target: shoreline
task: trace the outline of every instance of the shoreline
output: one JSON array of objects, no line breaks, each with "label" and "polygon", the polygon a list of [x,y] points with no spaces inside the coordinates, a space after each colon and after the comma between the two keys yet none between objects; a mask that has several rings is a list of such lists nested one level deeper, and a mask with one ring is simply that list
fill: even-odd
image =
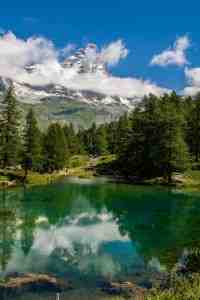
[{"label": "shoreline", "polygon": [[[15,297],[15,296],[26,297],[27,294],[37,295],[41,298],[46,300],[46,295],[51,296],[58,294],[62,295],[63,299],[78,299],[73,297],[80,295],[80,299],[85,299],[84,296],[90,297],[92,292],[93,299],[117,299],[134,299],[136,298],[150,300],[159,299],[172,299],[177,295],[182,295],[182,290],[188,290],[190,295],[192,292],[195,296],[195,290],[197,289],[199,294],[200,275],[199,272],[191,273],[188,269],[180,270],[177,269],[165,272],[152,271],[150,277],[146,277],[144,273],[140,273],[141,279],[131,278],[126,281],[117,279],[107,279],[105,278],[92,284],[81,285],[77,282],[67,278],[49,273],[20,273],[16,272],[12,274],[8,274],[5,278],[0,281],[0,294]],[[169,295],[173,298],[164,298]],[[159,296],[163,296],[163,298],[158,298]],[[188,298],[179,298],[183,300]]]},{"label": "shoreline", "polygon": [[44,174],[36,173],[32,173],[25,184],[23,181],[17,180],[10,180],[0,181],[0,189],[9,188],[15,188],[23,186],[28,186],[26,187],[34,186],[47,185],[65,179],[71,179],[75,178],[77,179],[96,180],[100,180],[105,179],[105,182],[119,184],[125,184],[135,186],[157,186],[169,188],[181,188],[185,189],[189,188],[196,189],[200,191],[200,182],[195,181],[190,182],[184,174],[179,174],[179,176],[183,178],[180,180],[174,180],[170,183],[168,183],[161,178],[157,178],[141,180],[137,179],[130,178],[126,178],[122,176],[100,175],[87,176],[69,175],[64,175],[59,173],[51,174],[48,173]]},{"label": "shoreline", "polygon": [[9,188],[16,187],[24,185],[30,186],[37,185],[44,185],[52,183],[60,180],[63,178],[96,179],[100,179],[105,178],[109,182],[123,184],[150,186],[161,186],[171,188],[184,188],[182,189],[191,188],[200,190],[200,170],[189,170],[183,173],[174,173],[172,178],[172,182],[168,182],[161,177],[157,177],[149,179],[144,179],[133,176],[126,177],[119,173],[119,172],[115,166],[116,157],[113,155],[106,155],[94,158],[95,157],[89,157],[86,155],[80,155],[78,156],[74,156],[70,158],[69,165],[65,169],[51,173],[42,173],[30,171],[28,173],[26,180],[25,179],[24,170],[22,169],[3,170],[2,168],[0,171],[0,188]]}]

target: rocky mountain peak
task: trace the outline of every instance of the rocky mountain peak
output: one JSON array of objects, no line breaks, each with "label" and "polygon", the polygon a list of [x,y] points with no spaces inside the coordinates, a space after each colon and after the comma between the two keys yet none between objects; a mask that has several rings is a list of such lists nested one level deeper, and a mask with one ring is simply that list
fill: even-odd
[{"label": "rocky mountain peak", "polygon": [[73,68],[73,67],[77,69],[78,73],[96,73],[107,74],[106,66],[102,61],[99,53],[96,44],[90,43],[84,48],[81,48],[75,52],[75,53],[64,60],[63,65],[64,68]]}]

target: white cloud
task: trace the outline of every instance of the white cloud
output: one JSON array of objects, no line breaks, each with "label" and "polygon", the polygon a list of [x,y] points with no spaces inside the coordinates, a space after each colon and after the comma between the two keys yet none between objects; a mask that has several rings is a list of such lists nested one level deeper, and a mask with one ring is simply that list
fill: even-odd
[{"label": "white cloud", "polygon": [[[15,82],[22,83],[26,83],[32,85],[45,85],[52,84],[61,85],[65,87],[80,90],[88,90],[123,97],[136,97],[140,98],[147,94],[152,93],[159,95],[168,90],[161,88],[152,82],[132,77],[126,78],[117,77],[94,73],[82,74],[78,73],[77,67],[67,68],[63,67],[59,60],[61,56],[71,50],[72,46],[70,44],[63,49],[57,50],[52,42],[42,37],[32,37],[26,40],[17,38],[12,32],[0,36],[0,76],[13,79]],[[128,51],[120,39],[101,49],[99,53],[95,46],[93,50],[89,47],[87,55],[91,61],[96,59],[96,58],[110,66],[116,65],[120,59],[127,57]],[[28,72],[24,67],[34,64],[35,68],[33,72]],[[179,48],[181,43],[180,41],[179,41]]]},{"label": "white cloud", "polygon": [[48,63],[53,61],[56,62],[58,54],[51,42],[43,38],[30,38],[25,41],[21,39],[16,38],[16,37],[11,31],[0,37],[0,73],[2,76],[9,77],[16,80],[25,72],[24,68],[28,65],[33,64],[39,64],[48,65]]},{"label": "white cloud", "polygon": [[123,97],[136,97],[140,98],[147,94],[154,93],[152,94],[160,95],[164,90],[149,81],[144,81],[140,79],[132,78],[124,78],[104,75],[98,74],[77,74],[69,80],[68,84],[72,89],[91,90],[96,91],[94,92],[104,93],[108,95],[117,95]]},{"label": "white cloud", "polygon": [[189,95],[193,96],[199,92],[200,92],[200,68],[196,67],[198,68],[189,68],[191,69],[186,68],[185,70],[185,74],[188,84],[189,85],[185,87],[182,93],[187,96]]},{"label": "white cloud", "polygon": [[112,43],[102,49],[100,55],[102,61],[107,64],[111,66],[118,64],[118,62],[122,59],[126,58],[128,54],[128,49],[127,49],[121,39],[117,41]]},{"label": "white cloud", "polygon": [[185,35],[177,39],[173,47],[165,50],[161,53],[154,56],[151,61],[151,65],[158,65],[164,67],[168,65],[173,65],[182,66],[188,63],[185,52],[190,46],[190,41],[188,37],[188,36]]},{"label": "white cloud", "polygon": [[192,68],[190,69],[186,68],[185,70],[185,74],[187,78],[189,83],[193,86],[199,86],[200,88],[200,68]]}]

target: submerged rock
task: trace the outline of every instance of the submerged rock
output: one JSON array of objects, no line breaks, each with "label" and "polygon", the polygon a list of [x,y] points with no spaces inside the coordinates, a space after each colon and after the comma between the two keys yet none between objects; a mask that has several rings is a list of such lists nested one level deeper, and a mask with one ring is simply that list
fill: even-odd
[{"label": "submerged rock", "polygon": [[137,285],[131,282],[104,282],[101,287],[102,291],[103,291],[111,295],[119,295],[137,297],[137,299],[144,299],[147,289],[140,287]]},{"label": "submerged rock", "polygon": [[35,274],[31,273],[25,274],[20,274],[17,273],[10,275],[6,278],[5,278],[4,282],[0,282],[0,296],[3,295],[13,295],[20,294],[24,292],[33,292],[38,291],[42,292],[42,291],[46,292],[48,291],[57,292],[61,292],[72,288],[71,284],[55,277],[50,275],[44,274]]}]

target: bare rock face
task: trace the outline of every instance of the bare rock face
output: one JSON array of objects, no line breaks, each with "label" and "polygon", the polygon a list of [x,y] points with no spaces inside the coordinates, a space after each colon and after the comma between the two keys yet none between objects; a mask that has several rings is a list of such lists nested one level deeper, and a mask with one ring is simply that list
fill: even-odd
[{"label": "bare rock face", "polygon": [[136,297],[137,300],[141,300],[145,299],[145,295],[147,290],[131,282],[107,282],[102,285],[102,291],[103,291],[111,295],[120,295],[127,296]]},{"label": "bare rock face", "polygon": [[2,295],[8,295],[10,296],[23,294],[21,293],[26,292],[34,292],[38,291],[43,292],[41,291],[48,292],[46,291],[57,292],[61,292],[72,288],[71,284],[62,280],[58,279],[55,277],[50,275],[44,274],[35,274],[30,273],[26,274],[15,274],[11,275],[5,279],[5,281],[0,283],[0,299]]}]

